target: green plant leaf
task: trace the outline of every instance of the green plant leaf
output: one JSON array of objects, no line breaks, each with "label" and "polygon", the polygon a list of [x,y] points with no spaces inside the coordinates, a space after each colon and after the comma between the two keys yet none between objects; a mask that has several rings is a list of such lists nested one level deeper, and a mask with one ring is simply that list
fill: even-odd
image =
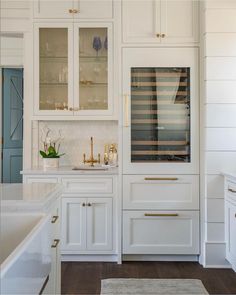
[{"label": "green plant leaf", "polygon": [[47,154],[43,151],[40,150],[40,154],[43,158],[47,158]]},{"label": "green plant leaf", "polygon": [[56,154],[56,151],[54,147],[52,146],[51,145],[48,149],[48,154]]}]

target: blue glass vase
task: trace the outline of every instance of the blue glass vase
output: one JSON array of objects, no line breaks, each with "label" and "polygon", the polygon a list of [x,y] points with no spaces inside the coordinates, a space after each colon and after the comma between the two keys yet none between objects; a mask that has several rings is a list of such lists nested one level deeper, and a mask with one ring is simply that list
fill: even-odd
[{"label": "blue glass vase", "polygon": [[95,49],[97,54],[98,57],[98,52],[102,47],[102,45],[101,38],[97,36],[95,36],[93,40],[93,49]]}]

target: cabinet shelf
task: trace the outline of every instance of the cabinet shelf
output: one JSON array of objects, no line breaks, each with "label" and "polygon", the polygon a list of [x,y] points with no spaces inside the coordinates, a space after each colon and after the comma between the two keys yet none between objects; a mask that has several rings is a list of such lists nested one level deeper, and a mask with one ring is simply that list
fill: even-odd
[{"label": "cabinet shelf", "polygon": [[136,141],[134,140],[130,143],[133,145],[141,145],[158,146],[174,146],[178,145],[179,146],[185,146],[189,144],[187,141],[145,141],[147,140],[141,141]]},{"label": "cabinet shelf", "polygon": [[68,86],[68,83],[57,83],[59,82],[51,83],[43,83],[45,82],[42,83],[41,81],[40,86],[46,86],[44,87],[49,86]]}]

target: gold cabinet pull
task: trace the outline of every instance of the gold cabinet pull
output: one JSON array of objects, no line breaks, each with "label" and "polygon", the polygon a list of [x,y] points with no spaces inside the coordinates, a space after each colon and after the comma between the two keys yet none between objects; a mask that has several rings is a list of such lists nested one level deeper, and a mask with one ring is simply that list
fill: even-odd
[{"label": "gold cabinet pull", "polygon": [[234,190],[230,188],[228,188],[228,191],[234,193],[236,193],[236,190]]},{"label": "gold cabinet pull", "polygon": [[56,222],[59,217],[60,216],[52,216],[51,224],[52,223],[56,223]]},{"label": "gold cabinet pull", "polygon": [[68,9],[69,13],[73,13],[73,9],[69,9],[69,11]]},{"label": "gold cabinet pull", "polygon": [[151,181],[151,180],[158,181],[164,180],[165,181],[176,181],[179,179],[175,177],[145,177],[144,180]]},{"label": "gold cabinet pull", "polygon": [[85,207],[86,205],[86,203],[82,203],[82,207]]},{"label": "gold cabinet pull", "polygon": [[164,38],[167,36],[165,34],[161,34],[161,37]]},{"label": "gold cabinet pull", "polygon": [[87,206],[91,207],[93,205],[90,203],[88,203]]},{"label": "gold cabinet pull", "polygon": [[60,241],[59,239],[54,239],[54,241],[52,245],[51,244],[51,248],[56,248],[58,245]]},{"label": "gold cabinet pull", "polygon": [[124,127],[129,127],[129,95],[124,95],[124,116],[125,122]]},{"label": "gold cabinet pull", "polygon": [[177,217],[180,215],[176,213],[168,213],[166,214],[162,213],[164,214],[158,213],[145,213],[144,216],[149,217]]},{"label": "gold cabinet pull", "polygon": [[156,36],[158,38],[160,38],[161,34],[159,33],[157,33]]}]

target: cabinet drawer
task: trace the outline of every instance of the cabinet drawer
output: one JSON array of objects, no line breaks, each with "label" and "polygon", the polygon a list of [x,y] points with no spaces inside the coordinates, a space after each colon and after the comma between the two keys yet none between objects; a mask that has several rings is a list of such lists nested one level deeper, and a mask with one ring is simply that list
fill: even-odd
[{"label": "cabinet drawer", "polygon": [[59,182],[58,178],[54,177],[27,177],[25,179],[27,184],[28,183],[57,183]]},{"label": "cabinet drawer", "polygon": [[62,181],[65,187],[65,191],[69,193],[74,193],[93,194],[98,194],[100,193],[105,194],[109,194],[113,193],[113,181],[112,177],[108,178],[88,177],[90,178],[63,178]]},{"label": "cabinet drawer", "polygon": [[173,176],[167,175],[163,176],[126,175],[123,179],[123,209],[159,209],[166,210],[181,209],[194,210],[199,209],[199,177],[192,175],[183,175]]},{"label": "cabinet drawer", "polygon": [[146,211],[123,211],[123,254],[182,254],[190,254],[194,255],[199,254],[199,212],[197,211],[153,211],[152,212]]},{"label": "cabinet drawer", "polygon": [[232,202],[235,203],[236,206],[236,183],[230,181],[226,181],[226,187],[225,185],[226,195],[226,199],[227,199]]}]

